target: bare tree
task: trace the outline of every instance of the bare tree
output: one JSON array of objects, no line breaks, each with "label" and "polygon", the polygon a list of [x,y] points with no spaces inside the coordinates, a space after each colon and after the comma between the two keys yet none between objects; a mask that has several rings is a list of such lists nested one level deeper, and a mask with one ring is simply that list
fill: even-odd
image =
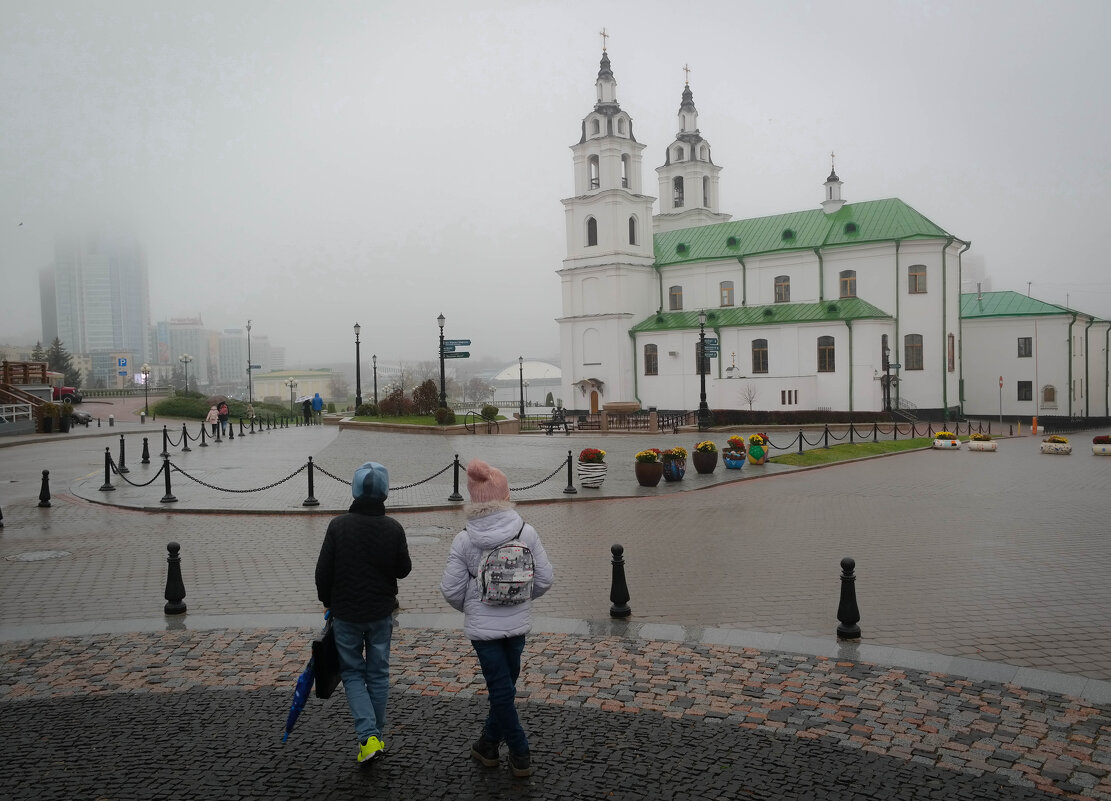
[{"label": "bare tree", "polygon": [[755,385],[748,384],[741,390],[741,396],[742,402],[747,403],[749,410],[752,411],[754,402],[758,399],[759,393]]}]

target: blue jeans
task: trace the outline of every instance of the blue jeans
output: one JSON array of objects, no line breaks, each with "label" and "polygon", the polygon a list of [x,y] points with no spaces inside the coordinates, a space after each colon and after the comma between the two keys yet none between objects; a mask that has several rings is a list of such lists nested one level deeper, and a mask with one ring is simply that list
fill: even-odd
[{"label": "blue jeans", "polygon": [[371,736],[381,737],[386,721],[386,712],[389,683],[389,655],[394,619],[388,617],[377,621],[358,623],[336,619],[333,626],[339,659],[340,673],[349,707],[355,721],[355,730],[361,743]]},{"label": "blue jeans", "polygon": [[521,725],[515,705],[516,682],[520,673],[521,657],[525,643],[524,635],[497,640],[472,640],[489,693],[490,710],[483,729],[483,737],[494,743],[506,742],[511,753],[518,754],[529,752],[528,740]]}]

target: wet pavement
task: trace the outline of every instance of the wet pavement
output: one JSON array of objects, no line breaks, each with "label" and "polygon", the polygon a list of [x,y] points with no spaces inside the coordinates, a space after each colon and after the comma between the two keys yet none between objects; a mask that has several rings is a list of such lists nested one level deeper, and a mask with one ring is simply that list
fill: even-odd
[{"label": "wet pavement", "polygon": [[[635,484],[631,455],[644,447],[694,446],[698,434],[475,437],[342,432],[327,426],[264,432],[170,457],[182,470],[219,490],[173,473],[175,504],[160,504],[163,487],[132,488],[113,475],[114,492],[102,492],[104,447],[118,453],[117,431],[0,448],[0,734],[1,794],[14,798],[345,798],[364,793],[387,798],[1111,798],[1111,592],[1102,499],[1111,476],[1111,459],[1093,457],[1079,434],[1072,457],[1042,456],[1031,436],[1002,440],[996,454],[922,451],[811,470],[746,466],[737,482],[725,470],[648,490]],[[321,506],[305,508],[305,471],[264,492],[226,492],[265,486],[312,460],[339,478],[370,458],[390,467],[392,487],[419,481],[460,458],[479,456],[505,469],[514,488],[541,481],[586,446],[605,448],[610,471],[603,488],[566,495],[566,472],[514,496],[540,533],[557,569],[556,587],[536,604],[537,624],[527,647],[519,700],[538,771],[527,781],[481,767],[466,757],[486,703],[475,658],[438,590],[439,572],[463,513],[450,501],[452,472],[392,494],[388,504],[407,529],[415,570],[402,584],[394,654],[387,758],[366,770],[355,767],[350,719],[341,692],[327,702],[312,698],[288,744],[278,741],[294,682],[320,619],[311,574],[328,515],[346,505],[347,484],[318,473],[314,492]],[[856,558],[861,642],[838,644],[835,635],[841,557]],[[181,543],[188,615],[168,619],[161,611],[168,540]],[[626,623],[608,618],[612,543],[623,544],[633,617]],[[148,480],[160,467],[131,461],[139,424],[117,425],[127,439],[128,478]],[[51,508],[37,507],[41,469],[51,469]]]}]

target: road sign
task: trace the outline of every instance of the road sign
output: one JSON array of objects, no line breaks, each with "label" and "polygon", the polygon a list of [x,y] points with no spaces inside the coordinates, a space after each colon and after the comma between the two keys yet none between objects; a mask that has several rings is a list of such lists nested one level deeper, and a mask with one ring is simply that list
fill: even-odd
[{"label": "road sign", "polygon": [[1004,381],[1003,376],[999,376],[999,387],[1002,388],[1004,383]]},{"label": "road sign", "polygon": [[121,376],[127,376],[128,372],[125,370],[120,370],[122,371],[118,371],[118,375]]},{"label": "road sign", "polygon": [[443,351],[446,355],[446,353],[454,352],[457,346],[453,345],[449,345],[445,343],[443,347]]},{"label": "road sign", "polygon": [[445,347],[446,345],[457,346],[467,346],[471,345],[471,340],[467,339],[460,339],[456,340],[444,340]]},{"label": "road sign", "polygon": [[[127,358],[119,358],[118,361],[118,366],[121,367],[126,367],[127,365]],[[125,375],[127,373],[121,373],[121,375]]]},{"label": "road sign", "polygon": [[253,364],[249,365],[249,370],[257,370],[261,369],[261,365],[257,364]]},{"label": "road sign", "polygon": [[898,363],[893,363],[889,364],[889,369],[896,370],[897,370],[901,369],[902,365]]},{"label": "road sign", "polygon": [[720,354],[718,350],[714,350],[706,349],[704,352],[704,356],[710,358],[714,357],[718,357]]},{"label": "road sign", "polygon": [[452,358],[469,358],[471,353],[464,351],[459,351],[457,352],[443,353],[443,358],[447,359]]},{"label": "road sign", "polygon": [[704,341],[706,346],[718,346],[719,342],[718,338],[706,337]]}]

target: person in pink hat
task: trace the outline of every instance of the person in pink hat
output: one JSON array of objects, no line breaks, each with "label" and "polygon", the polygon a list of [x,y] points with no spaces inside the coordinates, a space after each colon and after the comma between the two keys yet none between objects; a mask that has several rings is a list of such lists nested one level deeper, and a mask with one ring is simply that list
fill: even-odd
[{"label": "person in pink hat", "polygon": [[507,743],[510,771],[520,778],[533,772],[529,743],[515,707],[516,683],[519,676],[526,634],[531,630],[531,600],[542,596],[554,583],[554,570],[535,529],[523,520],[510,501],[508,482],[504,472],[476,458],[466,466],[470,502],[465,508],[467,526],[454,538],[441,581],[441,593],[452,607],[464,613],[464,633],[472,642],[489,692],[489,709],[480,738],[472,745],[471,756],[487,767],[498,766],[501,742]]}]

